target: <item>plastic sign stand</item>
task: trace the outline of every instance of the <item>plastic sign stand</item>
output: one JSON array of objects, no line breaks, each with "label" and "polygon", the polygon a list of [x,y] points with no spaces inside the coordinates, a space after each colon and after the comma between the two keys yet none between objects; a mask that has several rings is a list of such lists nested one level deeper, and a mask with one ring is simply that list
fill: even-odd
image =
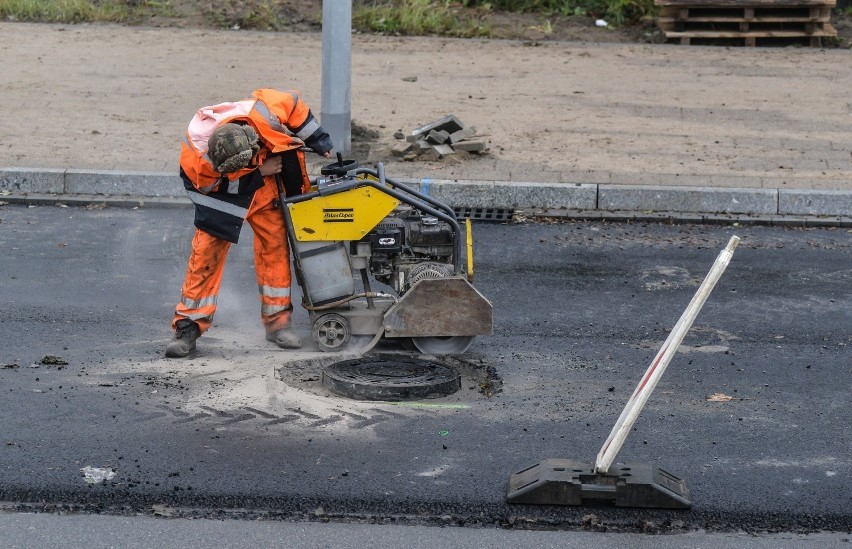
[{"label": "plastic sign stand", "polygon": [[672,474],[649,464],[619,464],[613,469],[612,464],[645,404],[712,290],[727,266],[740,239],[735,235],[719,254],[710,271],[657,354],[630,398],[598,455],[594,465],[563,459],[548,459],[510,475],[506,502],[535,504],[581,505],[603,500],[618,506],[682,509],[691,507],[690,492],[685,482]]}]

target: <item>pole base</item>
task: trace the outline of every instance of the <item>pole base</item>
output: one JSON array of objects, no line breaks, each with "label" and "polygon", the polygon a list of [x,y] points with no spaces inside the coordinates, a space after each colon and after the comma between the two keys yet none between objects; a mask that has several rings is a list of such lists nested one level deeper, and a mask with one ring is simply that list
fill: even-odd
[{"label": "pole base", "polygon": [[648,464],[615,464],[606,474],[595,472],[594,465],[565,459],[551,458],[512,474],[508,481],[507,503],[557,505],[588,505],[607,501],[618,507],[630,507],[680,509],[691,508],[691,494],[685,482],[668,472]]}]

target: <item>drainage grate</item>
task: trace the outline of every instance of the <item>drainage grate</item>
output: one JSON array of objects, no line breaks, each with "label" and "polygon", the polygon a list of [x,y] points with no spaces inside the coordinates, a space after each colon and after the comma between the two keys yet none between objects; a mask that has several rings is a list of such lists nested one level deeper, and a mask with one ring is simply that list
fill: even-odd
[{"label": "drainage grate", "polygon": [[503,222],[512,220],[515,212],[515,209],[491,208],[482,208],[456,207],[454,211],[458,219],[463,219],[468,218],[474,221],[496,221]]},{"label": "drainage grate", "polygon": [[451,395],[459,389],[461,383],[459,374],[453,369],[441,363],[404,355],[380,355],[348,360],[331,364],[323,370],[322,377],[323,385],[334,393],[351,398],[366,400],[396,401],[425,398],[434,398]]}]

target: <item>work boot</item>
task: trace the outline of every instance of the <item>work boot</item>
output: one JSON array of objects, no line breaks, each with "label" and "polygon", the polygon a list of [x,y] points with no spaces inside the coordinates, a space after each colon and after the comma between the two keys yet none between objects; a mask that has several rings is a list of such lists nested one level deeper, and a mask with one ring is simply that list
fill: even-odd
[{"label": "work boot", "polygon": [[286,349],[297,349],[301,348],[301,341],[298,335],[297,335],[289,328],[285,328],[266,334],[266,340],[273,342],[280,347]]},{"label": "work boot", "polygon": [[176,324],[176,329],[174,339],[167,345],[165,356],[171,358],[181,358],[185,357],[196,348],[196,340],[200,337],[201,333],[199,326],[196,322],[186,319],[181,319]]}]

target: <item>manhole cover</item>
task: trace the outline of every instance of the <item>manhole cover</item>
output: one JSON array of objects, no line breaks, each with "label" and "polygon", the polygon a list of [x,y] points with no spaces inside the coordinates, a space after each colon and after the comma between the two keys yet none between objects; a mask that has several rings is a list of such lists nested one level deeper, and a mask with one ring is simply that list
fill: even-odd
[{"label": "manhole cover", "polygon": [[447,396],[456,392],[460,387],[461,383],[459,374],[448,366],[435,362],[407,356],[391,355],[380,355],[343,361],[332,364],[324,369],[322,375],[323,385],[334,393],[351,398],[366,400],[396,401]]}]

